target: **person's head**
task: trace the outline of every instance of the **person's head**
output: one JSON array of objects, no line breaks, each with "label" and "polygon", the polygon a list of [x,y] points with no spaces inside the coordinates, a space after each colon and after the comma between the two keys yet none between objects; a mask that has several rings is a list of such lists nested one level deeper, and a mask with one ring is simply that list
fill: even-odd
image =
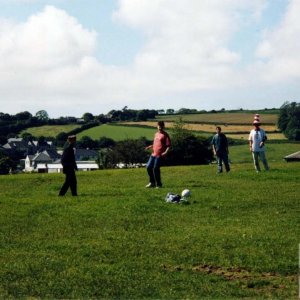
[{"label": "person's head", "polygon": [[260,128],[259,127],[261,124],[259,120],[255,119],[253,122],[253,126],[256,128]]},{"label": "person's head", "polygon": [[222,127],[218,126],[216,127],[216,131],[218,134],[221,133],[221,128]]},{"label": "person's head", "polygon": [[157,123],[157,127],[159,131],[160,131],[164,130],[165,126],[165,125],[164,121],[158,121]]},{"label": "person's head", "polygon": [[257,130],[261,124],[260,121],[260,115],[259,114],[255,114],[253,122],[253,125]]},{"label": "person's head", "polygon": [[67,143],[74,144],[76,141],[76,135],[72,135],[68,136],[67,141],[69,142]]}]

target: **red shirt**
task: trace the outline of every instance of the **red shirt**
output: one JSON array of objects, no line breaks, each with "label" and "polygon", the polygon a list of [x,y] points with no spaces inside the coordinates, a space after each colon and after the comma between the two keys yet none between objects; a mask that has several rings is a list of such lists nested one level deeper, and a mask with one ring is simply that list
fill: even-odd
[{"label": "red shirt", "polygon": [[170,137],[169,137],[168,133],[164,132],[165,131],[159,132],[159,131],[155,134],[154,138],[153,147],[153,151],[152,155],[156,157],[160,157],[163,152],[165,152],[166,148],[170,147],[171,145]]}]

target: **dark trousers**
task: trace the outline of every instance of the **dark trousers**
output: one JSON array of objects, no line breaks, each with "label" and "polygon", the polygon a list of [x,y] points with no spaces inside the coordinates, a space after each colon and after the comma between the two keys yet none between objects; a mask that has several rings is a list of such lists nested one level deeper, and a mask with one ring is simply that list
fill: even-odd
[{"label": "dark trousers", "polygon": [[160,157],[150,156],[150,157],[146,166],[149,177],[149,180],[152,185],[161,186],[162,186],[160,168],[161,163],[161,159]]},{"label": "dark trousers", "polygon": [[222,172],[222,163],[224,163],[226,171],[228,172],[230,171],[230,167],[229,163],[228,154],[225,152],[224,152],[217,153],[217,157],[216,155],[218,166],[218,172]]},{"label": "dark trousers", "polygon": [[77,182],[76,178],[75,171],[74,169],[70,170],[64,170],[65,176],[65,181],[59,193],[60,197],[61,196],[65,195],[67,191],[69,188],[70,187],[72,195],[73,196],[77,196]]}]

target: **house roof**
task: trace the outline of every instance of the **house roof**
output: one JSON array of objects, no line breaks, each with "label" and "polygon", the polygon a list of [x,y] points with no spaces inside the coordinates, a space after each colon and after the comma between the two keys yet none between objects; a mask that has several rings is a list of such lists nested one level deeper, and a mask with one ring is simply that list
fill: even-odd
[{"label": "house roof", "polygon": [[51,149],[47,149],[42,152],[43,153],[47,155],[52,159],[57,159],[61,157],[61,155],[56,152],[58,151]]},{"label": "house roof", "polygon": [[78,148],[80,149],[76,149],[76,154],[74,155],[79,156],[97,156],[98,154],[99,153],[95,150],[87,149]]},{"label": "house roof", "polygon": [[22,141],[8,141],[4,146],[3,144],[3,148],[8,149],[13,149],[17,148],[22,149],[20,148],[25,149],[27,148],[26,142],[25,144],[23,141]]},{"label": "house roof", "polygon": [[300,151],[293,153],[284,157],[285,160],[288,161],[297,161],[299,160],[300,162]]},{"label": "house roof", "polygon": [[8,141],[8,143],[13,142],[22,142],[23,140],[23,138],[9,138]]},{"label": "house roof", "polygon": [[52,161],[51,157],[47,154],[43,152],[39,152],[41,153],[37,153],[32,160],[33,161]]}]

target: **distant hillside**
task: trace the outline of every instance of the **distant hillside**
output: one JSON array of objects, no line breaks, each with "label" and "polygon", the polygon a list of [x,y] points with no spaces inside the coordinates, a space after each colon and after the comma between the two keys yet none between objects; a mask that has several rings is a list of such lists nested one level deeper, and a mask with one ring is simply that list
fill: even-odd
[{"label": "distant hillside", "polygon": [[[192,131],[196,134],[200,134],[204,136],[210,136],[215,133],[215,125],[220,125],[223,131],[229,137],[240,140],[246,140],[249,132],[252,127],[253,116],[253,112],[220,112],[216,113],[207,113],[172,115],[158,115],[156,120],[140,122],[123,122],[103,124],[83,131],[76,136],[80,139],[84,136],[88,136],[93,139],[98,139],[102,137],[106,137],[111,138],[117,141],[130,138],[137,139],[141,137],[145,137],[151,140],[156,129],[157,120],[162,120],[166,121],[166,127],[168,131],[173,127],[173,122],[181,118],[186,124],[186,128]],[[278,114],[267,111],[268,113],[260,112],[262,125],[267,132],[270,139],[281,140],[286,139],[282,133],[278,129],[277,124]],[[76,125],[70,125],[54,126],[49,125],[40,127],[30,128],[25,131],[35,136],[56,136],[61,132],[68,132],[76,127]]]},{"label": "distant hillside", "polygon": [[[173,115],[163,115],[157,116],[157,119],[162,119],[166,121],[174,121],[180,118],[184,121],[190,123],[218,124],[228,124],[226,125],[234,124],[238,124],[251,126],[253,119],[253,112],[222,112],[220,113],[207,113],[195,114]],[[269,125],[277,125],[278,115],[277,113],[260,113],[261,119],[262,124]]]},{"label": "distant hillside", "polygon": [[69,132],[74,129],[80,127],[80,125],[76,124],[69,124],[65,125],[46,125],[38,127],[35,127],[29,128],[21,132],[21,134],[27,132],[25,133],[29,133],[32,135],[36,137],[42,136],[51,137],[56,137],[59,133],[64,132]]},{"label": "distant hillside", "polygon": [[103,125],[88,129],[82,132],[77,135],[77,138],[80,139],[84,136],[88,136],[93,139],[98,139],[102,137],[107,137],[117,141],[128,139],[137,139],[141,137],[145,137],[150,140],[153,139],[154,133],[155,133],[155,129],[149,128],[145,128],[141,127],[112,125],[107,124],[103,124]]}]

